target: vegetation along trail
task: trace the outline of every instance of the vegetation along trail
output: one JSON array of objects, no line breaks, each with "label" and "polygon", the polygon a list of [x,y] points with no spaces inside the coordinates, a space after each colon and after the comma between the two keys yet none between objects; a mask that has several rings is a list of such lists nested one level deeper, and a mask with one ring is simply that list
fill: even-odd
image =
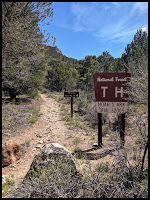
[{"label": "vegetation along trail", "polygon": [[[52,98],[49,97],[45,94],[41,94],[42,102],[40,106],[40,111],[41,115],[39,119],[31,126],[20,133],[19,135],[17,134],[8,138],[13,140],[17,142],[21,148],[24,144],[28,143],[28,147],[25,152],[23,152],[20,159],[13,164],[6,167],[2,168],[2,178],[3,176],[2,182],[5,182],[7,176],[9,179],[13,173],[15,178],[15,183],[24,178],[24,177],[29,169],[33,159],[43,145],[50,142],[56,142],[62,145],[68,149],[72,153],[76,151],[74,150],[81,149],[89,152],[93,151],[91,155],[97,155],[93,152],[107,155],[107,149],[112,150],[111,143],[104,136],[103,140],[105,144],[102,149],[97,149],[92,148],[93,143],[95,143],[91,139],[91,132],[88,136],[80,127],[75,127],[71,128],[66,125],[65,121],[63,121],[60,112],[61,104],[57,102]],[[102,155],[102,159],[109,160],[110,155],[104,157]],[[93,138],[97,137],[97,131],[93,132]],[[93,162],[96,163],[97,159],[95,158]],[[74,139],[80,139],[78,141]],[[91,161],[92,162],[93,158]]]},{"label": "vegetation along trail", "polygon": [[42,115],[40,116],[39,120],[34,123],[31,127],[25,130],[19,135],[14,136],[13,135],[12,140],[16,141],[19,145],[24,144],[25,141],[29,141],[29,145],[27,151],[24,155],[22,155],[20,159],[13,164],[10,165],[2,169],[3,178],[3,182],[4,182],[6,177],[10,177],[12,173],[16,179],[21,179],[24,177],[28,170],[36,153],[38,152],[43,145],[49,142],[57,142],[65,146],[66,146],[67,136],[65,133],[67,133],[67,127],[66,127],[59,114],[60,104],[55,101],[55,100],[51,98],[47,98],[45,94],[41,94],[42,99],[42,103],[40,107],[40,111]]}]

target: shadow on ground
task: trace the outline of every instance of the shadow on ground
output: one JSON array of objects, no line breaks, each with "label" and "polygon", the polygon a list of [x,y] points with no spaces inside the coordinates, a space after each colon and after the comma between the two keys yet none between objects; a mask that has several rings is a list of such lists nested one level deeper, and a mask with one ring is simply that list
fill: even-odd
[{"label": "shadow on ground", "polygon": [[81,150],[76,151],[72,154],[76,156],[76,158],[80,159],[84,157],[89,160],[97,160],[106,156],[110,154],[111,156],[112,154],[112,153],[119,150],[121,148],[116,148],[109,150],[111,149],[104,150],[104,152],[100,153],[88,153],[88,152],[96,150],[102,147],[96,147],[86,150],[83,151]]},{"label": "shadow on ground", "polygon": [[31,102],[31,98],[27,97],[23,98],[18,98],[12,99],[8,97],[4,97],[3,99],[2,97],[2,102],[4,102],[6,104],[11,103],[15,104],[26,103],[30,103]]}]

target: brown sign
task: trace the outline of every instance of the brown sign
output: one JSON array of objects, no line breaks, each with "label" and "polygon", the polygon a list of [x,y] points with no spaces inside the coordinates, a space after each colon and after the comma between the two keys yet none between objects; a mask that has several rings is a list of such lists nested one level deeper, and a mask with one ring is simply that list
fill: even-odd
[{"label": "brown sign", "polygon": [[94,81],[95,93],[96,101],[100,101],[117,102],[126,102],[128,97],[128,93],[125,91],[127,91],[131,75],[130,73],[95,73],[94,76]]},{"label": "brown sign", "polygon": [[64,97],[79,97],[79,92],[64,92]]},{"label": "brown sign", "polygon": [[129,86],[131,75],[130,73],[96,73],[93,75],[94,81],[95,92],[96,104],[96,108],[97,112],[101,113],[112,112],[117,112],[124,113],[127,109],[127,102]]}]

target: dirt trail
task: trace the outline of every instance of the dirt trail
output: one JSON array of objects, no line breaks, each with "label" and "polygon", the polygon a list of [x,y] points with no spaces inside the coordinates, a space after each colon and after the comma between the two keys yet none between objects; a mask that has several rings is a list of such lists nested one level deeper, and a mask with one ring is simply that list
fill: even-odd
[{"label": "dirt trail", "polygon": [[[49,142],[57,142],[65,146],[65,142],[68,136],[64,133],[67,133],[67,128],[65,125],[64,121],[61,121],[60,110],[59,112],[60,106],[60,104],[55,101],[55,100],[51,98],[47,98],[45,94],[41,94],[43,101],[40,107],[40,111],[42,114],[37,122],[34,124],[29,128],[18,135],[12,137],[12,140],[16,141],[19,144],[23,144],[26,142],[30,141],[29,144],[29,148],[28,146],[27,151],[22,157],[21,155],[21,159],[10,165],[4,168],[2,168],[2,172],[3,182],[4,182],[6,177],[10,177],[12,173],[13,175],[14,173],[14,177],[18,180],[23,178],[27,172],[30,166],[35,155],[40,149],[43,145]],[[11,137],[8,139],[11,140]],[[63,136],[63,141],[62,139]]]},{"label": "dirt trail", "polygon": [[[40,107],[40,111],[42,114],[37,122],[23,132],[18,135],[12,137],[12,140],[16,141],[19,144],[23,144],[28,141],[30,141],[29,146],[26,150],[28,150],[21,156],[20,160],[16,161],[15,163],[3,168],[2,169],[2,182],[5,182],[5,178],[11,176],[11,174],[14,174],[16,184],[18,181],[23,179],[29,169],[35,154],[37,154],[41,147],[47,143],[52,142],[56,142],[62,145],[67,148],[70,152],[74,152],[75,148],[79,147],[80,149],[84,150],[88,150],[92,148],[93,140],[91,140],[91,135],[86,135],[83,130],[79,128],[69,129],[68,130],[68,126],[64,123],[66,122],[61,120],[60,109],[61,104],[57,102],[53,99],[52,98],[48,98],[46,94],[41,94],[43,101]],[[104,148],[93,151],[92,152],[104,153],[108,160],[109,160],[109,154],[107,157],[107,151],[103,151],[108,149],[107,148],[109,145],[109,150],[112,144],[106,145],[105,138],[103,140],[105,144]],[[76,137],[80,137],[80,141],[78,145],[73,144],[73,139]],[[96,135],[98,134],[96,133],[92,133]]]}]

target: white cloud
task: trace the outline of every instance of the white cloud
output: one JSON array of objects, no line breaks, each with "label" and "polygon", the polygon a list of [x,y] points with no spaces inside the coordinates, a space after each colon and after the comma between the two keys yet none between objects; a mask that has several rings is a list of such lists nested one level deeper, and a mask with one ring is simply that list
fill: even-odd
[{"label": "white cloud", "polygon": [[134,28],[133,29],[126,31],[125,30],[121,32],[119,32],[113,35],[112,38],[113,39],[116,41],[120,42],[124,42],[124,40],[127,41],[129,37],[130,38],[133,37],[134,33],[135,34],[137,30],[138,29]]},{"label": "white cloud", "polygon": [[137,11],[140,15],[148,12],[148,2],[135,2],[133,5],[131,13],[133,14],[133,13]]},{"label": "white cloud", "polygon": [[109,25],[106,29],[106,27],[103,29],[99,30],[99,33],[97,33],[96,32],[95,37],[97,37],[98,41],[101,42],[109,42],[107,41],[116,42],[128,42],[132,40],[135,33],[136,33],[137,29],[136,27],[128,28],[122,25],[120,25],[120,27],[116,25],[116,26],[110,28],[110,27]]},{"label": "white cloud", "polygon": [[97,12],[97,8],[98,2],[72,2],[71,5],[71,11],[74,17],[72,29],[77,32],[78,31],[91,31],[95,30],[96,25],[98,25],[98,21],[100,14],[101,13]]},{"label": "white cloud", "polygon": [[[109,41],[130,42],[136,32],[139,28],[140,27],[140,23],[139,22],[135,24],[133,19],[136,19],[135,15],[135,11],[138,11],[143,13],[146,12],[147,2],[72,2],[71,5],[71,11],[74,15],[74,19],[72,25],[72,30],[76,32],[81,32],[83,31],[92,33],[94,37],[98,38],[98,41],[104,42]],[[145,26],[143,26],[143,30],[146,30]]]},{"label": "white cloud", "polygon": [[141,28],[143,32],[147,30],[147,27],[143,27]]}]

